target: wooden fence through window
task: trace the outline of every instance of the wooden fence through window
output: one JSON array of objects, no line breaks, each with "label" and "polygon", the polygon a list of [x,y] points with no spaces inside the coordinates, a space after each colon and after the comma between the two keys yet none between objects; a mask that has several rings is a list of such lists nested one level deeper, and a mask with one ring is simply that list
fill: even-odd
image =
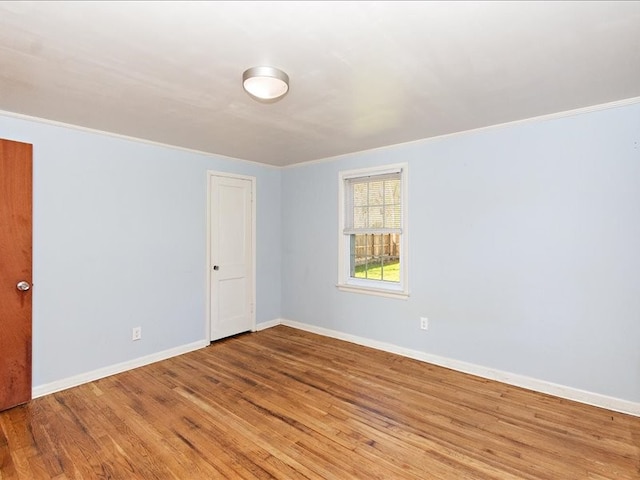
[{"label": "wooden fence through window", "polygon": [[385,257],[384,263],[387,263],[399,260],[400,248],[400,234],[355,234],[355,260],[356,265],[367,263],[367,258],[376,257]]}]

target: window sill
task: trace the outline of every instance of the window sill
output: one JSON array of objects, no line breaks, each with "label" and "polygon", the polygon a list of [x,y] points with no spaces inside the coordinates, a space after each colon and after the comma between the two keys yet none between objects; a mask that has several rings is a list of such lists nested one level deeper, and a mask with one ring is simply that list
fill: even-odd
[{"label": "window sill", "polygon": [[409,295],[407,292],[401,291],[360,286],[344,284],[336,284],[337,288],[341,291],[355,293],[379,296],[390,298],[402,299],[404,300],[408,299]]}]

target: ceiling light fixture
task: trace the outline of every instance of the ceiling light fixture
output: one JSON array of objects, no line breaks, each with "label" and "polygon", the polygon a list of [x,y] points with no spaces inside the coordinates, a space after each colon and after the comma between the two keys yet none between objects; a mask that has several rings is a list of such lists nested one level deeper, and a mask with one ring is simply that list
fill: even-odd
[{"label": "ceiling light fixture", "polygon": [[286,73],[274,67],[264,66],[248,68],[243,74],[243,87],[246,92],[255,99],[266,102],[271,102],[276,101],[285,95],[289,89],[289,78]]}]

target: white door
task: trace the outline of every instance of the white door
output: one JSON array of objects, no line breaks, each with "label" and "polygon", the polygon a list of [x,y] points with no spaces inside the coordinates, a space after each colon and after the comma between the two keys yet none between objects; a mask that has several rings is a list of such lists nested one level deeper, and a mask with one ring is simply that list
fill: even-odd
[{"label": "white door", "polygon": [[253,196],[255,178],[221,175],[209,172],[209,210],[210,214],[209,249],[209,261],[210,337],[211,341],[255,329],[254,310],[254,277],[255,231]]}]

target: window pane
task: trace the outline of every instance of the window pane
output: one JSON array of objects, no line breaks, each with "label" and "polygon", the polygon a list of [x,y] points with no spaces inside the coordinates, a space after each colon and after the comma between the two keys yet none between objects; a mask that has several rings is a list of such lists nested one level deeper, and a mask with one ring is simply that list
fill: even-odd
[{"label": "window pane", "polygon": [[366,206],[368,203],[368,183],[355,183],[353,186],[353,194],[354,198],[353,205],[356,206]]},{"label": "window pane", "polygon": [[401,206],[398,204],[394,205],[384,206],[384,228],[401,228]]},{"label": "window pane", "polygon": [[368,179],[359,179],[351,183],[351,188],[349,192],[350,198],[347,204],[347,220],[346,225],[351,228],[364,230],[369,229],[381,229],[385,228],[398,229],[402,228],[401,213],[401,180],[397,178],[379,178],[372,177]]},{"label": "window pane", "polygon": [[351,241],[350,271],[353,278],[361,278],[375,280],[379,280],[398,283],[400,279],[399,257],[400,257],[400,234],[352,234]]},{"label": "window pane", "polygon": [[380,206],[370,206],[369,209],[369,220],[368,224],[366,228],[384,228],[384,207]]},{"label": "window pane", "polygon": [[387,258],[383,267],[382,280],[386,281],[395,282],[399,282],[400,276],[400,267],[399,258],[394,259],[392,258]]},{"label": "window pane", "polygon": [[378,280],[382,280],[383,257],[373,257],[368,267],[367,274],[367,279]]},{"label": "window pane", "polygon": [[372,181],[368,183],[369,187],[369,192],[368,201],[369,205],[382,205],[384,202],[384,181]]},{"label": "window pane", "polygon": [[353,208],[353,228],[367,228],[368,224],[368,207],[364,206],[358,206]]},{"label": "window pane", "polygon": [[400,204],[400,179],[394,179],[385,181],[384,194],[385,199],[384,204]]}]

